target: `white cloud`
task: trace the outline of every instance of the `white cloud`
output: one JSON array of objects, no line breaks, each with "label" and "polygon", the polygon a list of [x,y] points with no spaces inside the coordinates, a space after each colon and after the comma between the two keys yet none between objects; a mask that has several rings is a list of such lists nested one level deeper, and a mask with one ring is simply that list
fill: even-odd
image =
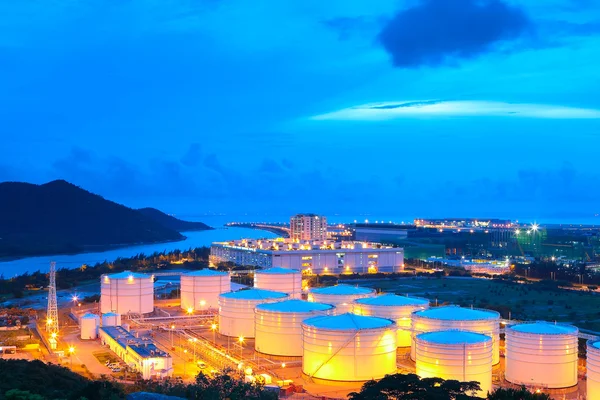
[{"label": "white cloud", "polygon": [[373,121],[411,118],[479,116],[509,117],[556,119],[600,119],[600,109],[580,108],[543,104],[494,102],[477,100],[469,101],[448,101],[426,100],[424,101],[408,101],[373,103],[355,106],[311,117],[312,120],[356,120]]}]

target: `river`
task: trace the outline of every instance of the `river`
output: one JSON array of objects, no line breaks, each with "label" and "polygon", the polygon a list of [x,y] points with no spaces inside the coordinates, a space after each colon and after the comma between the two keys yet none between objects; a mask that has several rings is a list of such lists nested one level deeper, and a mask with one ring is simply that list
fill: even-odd
[{"label": "river", "polygon": [[212,242],[232,240],[244,238],[272,238],[277,236],[269,232],[244,228],[219,228],[214,230],[187,232],[181,232],[187,238],[183,241],[123,247],[100,252],[94,252],[69,255],[59,255],[30,257],[10,261],[0,262],[0,274],[5,278],[37,271],[47,272],[51,261],[55,261],[58,268],[77,268],[83,264],[92,265],[101,262],[114,260],[120,257],[130,257],[141,253],[149,255],[155,252],[170,251],[178,249],[185,250],[192,248],[205,246],[209,247]]}]

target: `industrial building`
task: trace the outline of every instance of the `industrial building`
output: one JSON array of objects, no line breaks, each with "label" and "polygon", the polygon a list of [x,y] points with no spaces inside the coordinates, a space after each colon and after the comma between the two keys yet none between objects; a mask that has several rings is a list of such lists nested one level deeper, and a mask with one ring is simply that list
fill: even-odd
[{"label": "industrial building", "polygon": [[355,300],[353,309],[355,314],[369,316],[374,316],[391,319],[395,321],[398,327],[397,336],[397,341],[398,347],[411,347],[411,322],[413,312],[424,310],[429,308],[429,300],[424,298],[416,297],[400,296],[390,293],[372,297],[360,298]]},{"label": "industrial building", "polygon": [[205,310],[218,308],[218,299],[220,294],[231,291],[231,284],[230,277],[228,273],[210,269],[204,269],[196,271],[188,272],[182,274],[180,283],[181,287],[181,308],[187,311]]},{"label": "industrial building", "polygon": [[472,332],[458,331],[437,331],[417,335],[415,339],[416,351],[416,374],[423,378],[437,377],[447,380],[456,380],[465,382],[474,381],[479,382],[481,390],[476,394],[480,396],[486,396],[487,392],[492,390],[492,364],[493,360],[492,347],[492,337]]},{"label": "industrial building", "polygon": [[302,325],[303,357],[302,362],[302,372],[312,378],[336,381],[364,381],[372,379],[379,379],[388,374],[393,374],[397,372],[396,359],[396,324],[391,320],[375,317],[361,316],[349,313],[335,316],[319,316],[310,318],[304,321]]},{"label": "industrial building", "polygon": [[172,358],[169,354],[159,349],[151,340],[138,338],[133,335],[122,326],[104,327],[99,328],[100,339],[106,345],[129,366],[141,373],[143,379],[160,378],[171,376],[173,372]]},{"label": "industrial building", "polygon": [[576,385],[578,381],[577,371],[578,359],[578,330],[575,326],[541,322],[512,325],[506,328],[506,368],[505,377],[509,382],[526,385],[535,385],[547,388],[563,388]]},{"label": "industrial building", "polygon": [[154,311],[154,292],[153,277],[149,275],[127,271],[122,272],[113,274],[106,274],[101,276],[101,313],[114,312],[121,315],[128,314],[145,314]]},{"label": "industrial building", "polygon": [[410,226],[387,223],[376,224],[370,223],[356,223],[350,225],[350,230],[352,233],[354,240],[358,241],[373,242],[389,244],[400,244],[407,239],[409,229],[414,230],[415,228]]},{"label": "industrial building", "polygon": [[80,332],[80,338],[83,340],[92,340],[97,338],[98,334],[99,320],[99,316],[95,314],[87,313],[79,318]]},{"label": "industrial building", "polygon": [[314,214],[298,214],[290,218],[290,239],[298,241],[302,241],[327,240],[327,219],[325,216],[321,216]]},{"label": "industrial building", "polygon": [[327,304],[331,304],[336,306],[336,314],[349,313],[353,312],[354,300],[375,296],[376,293],[374,289],[362,287],[341,284],[333,286],[316,288],[310,288],[308,296],[308,300]]},{"label": "industrial building", "polygon": [[271,303],[258,304],[255,309],[255,350],[262,353],[278,356],[297,357],[302,357],[302,329],[301,324],[308,318],[320,315],[331,315],[335,307],[332,305],[306,301],[295,299]]},{"label": "industrial building", "polygon": [[266,268],[279,267],[298,270],[308,274],[327,274],[389,272],[399,272],[403,270],[404,260],[404,249],[364,242],[343,242],[321,241],[299,243],[289,239],[263,240],[255,240],[245,239],[226,242],[216,242],[211,245],[210,261],[213,266],[221,262],[229,262],[236,265]]}]

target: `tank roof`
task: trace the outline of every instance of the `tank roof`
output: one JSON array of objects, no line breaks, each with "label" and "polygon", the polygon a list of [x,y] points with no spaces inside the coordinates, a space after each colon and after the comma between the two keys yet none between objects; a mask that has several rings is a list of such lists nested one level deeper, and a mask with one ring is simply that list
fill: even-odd
[{"label": "tank roof", "polygon": [[329,310],[334,308],[333,305],[316,302],[310,302],[302,300],[294,299],[271,303],[265,303],[257,305],[256,309],[267,311],[279,312],[288,313],[303,313],[315,311],[324,311]]},{"label": "tank roof", "polygon": [[539,321],[541,322],[526,323],[509,326],[509,329],[518,332],[536,334],[546,334],[550,335],[567,334],[575,334],[578,332],[578,328],[574,326],[570,325],[556,324],[543,321]]},{"label": "tank roof", "polygon": [[221,294],[220,297],[236,299],[253,300],[257,300],[279,298],[283,298],[289,296],[285,293],[263,289],[253,288],[248,289],[243,289],[233,292],[229,292]]},{"label": "tank roof", "polygon": [[440,331],[423,333],[417,335],[417,338],[428,342],[444,344],[473,344],[487,342],[492,340],[491,337],[483,334],[471,332],[454,330],[448,330],[444,331]]},{"label": "tank roof", "polygon": [[270,268],[262,270],[256,270],[255,273],[258,274],[301,274],[301,272],[300,271],[288,268],[276,267],[272,267],[274,268]]},{"label": "tank roof", "polygon": [[119,316],[119,314],[112,312],[108,312],[101,315],[109,317],[111,317],[115,316]]},{"label": "tank roof", "polygon": [[595,348],[600,349],[600,340],[594,340],[596,341],[590,340],[589,343],[589,345]]},{"label": "tank roof", "polygon": [[196,270],[194,271],[184,272],[183,275],[188,276],[224,276],[229,274],[226,272],[206,268],[204,269]]},{"label": "tank roof", "polygon": [[334,316],[318,316],[306,319],[304,322],[305,325],[322,329],[337,330],[341,331],[350,330],[373,329],[389,327],[395,324],[392,320],[378,317],[356,315],[351,313],[346,313]]},{"label": "tank roof", "polygon": [[501,315],[497,312],[492,310],[475,309],[465,308],[453,305],[449,306],[436,307],[416,312],[415,315],[426,318],[445,320],[484,320],[499,319]]},{"label": "tank roof", "polygon": [[112,279],[127,279],[131,277],[134,278],[150,278],[150,275],[135,272],[127,271],[128,270],[117,273],[105,275],[109,278]]},{"label": "tank roof", "polygon": [[429,300],[424,298],[416,297],[412,297],[400,296],[395,294],[389,293],[373,297],[362,298],[355,300],[355,303],[378,306],[399,306],[422,305],[429,305]]},{"label": "tank roof", "polygon": [[349,285],[340,284],[340,285],[310,289],[311,294],[312,293],[328,295],[359,295],[372,294],[376,292],[373,289],[361,287],[357,287]]},{"label": "tank roof", "polygon": [[84,314],[81,318],[82,319],[95,319],[99,317],[95,314],[89,313]]}]

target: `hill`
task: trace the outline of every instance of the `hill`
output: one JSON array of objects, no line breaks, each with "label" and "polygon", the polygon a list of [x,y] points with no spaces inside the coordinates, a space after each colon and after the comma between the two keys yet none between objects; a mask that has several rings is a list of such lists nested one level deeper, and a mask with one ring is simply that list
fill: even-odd
[{"label": "hill", "polygon": [[196,231],[214,229],[201,222],[194,222],[184,221],[167,214],[157,209],[148,207],[136,210],[141,213],[147,217],[152,219],[163,226],[168,228],[179,232],[192,231]]},{"label": "hill", "polygon": [[46,254],[73,253],[109,248],[115,246],[151,243],[181,240],[185,238],[176,230],[165,226],[140,212],[116,203],[62,180],[59,180],[40,185],[17,182],[8,182],[0,183],[0,257],[16,257]]}]

